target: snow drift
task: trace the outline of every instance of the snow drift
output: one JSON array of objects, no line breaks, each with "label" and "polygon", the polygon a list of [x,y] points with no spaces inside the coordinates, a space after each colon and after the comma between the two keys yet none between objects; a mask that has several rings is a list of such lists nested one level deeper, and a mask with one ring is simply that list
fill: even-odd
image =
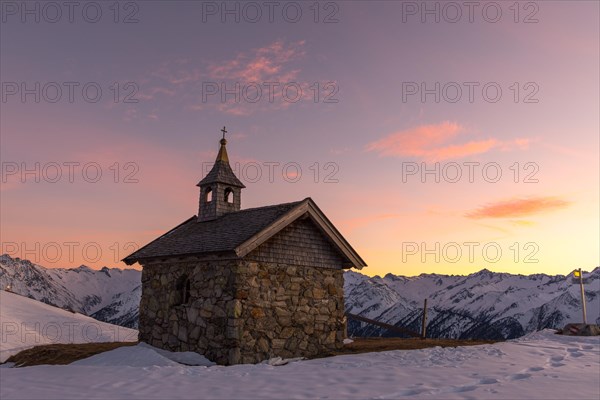
[{"label": "snow drift", "polygon": [[12,355],[31,347],[47,344],[62,343],[79,343],[125,341],[137,341],[137,331],[132,329],[105,323],[84,315],[67,311],[17,294],[0,290],[0,325],[1,329],[0,352],[0,362],[3,362]]}]

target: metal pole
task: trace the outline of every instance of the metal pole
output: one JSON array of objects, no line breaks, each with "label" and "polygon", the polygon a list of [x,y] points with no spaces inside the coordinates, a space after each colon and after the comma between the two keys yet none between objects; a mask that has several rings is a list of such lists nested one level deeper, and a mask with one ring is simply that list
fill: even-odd
[{"label": "metal pole", "polygon": [[585,296],[584,289],[583,280],[583,276],[581,268],[579,268],[580,289],[581,291],[582,310],[583,314],[583,323],[587,325],[586,306]]},{"label": "metal pole", "polygon": [[426,338],[426,333],[427,313],[427,299],[425,299],[424,302],[423,314],[422,321],[422,329],[421,338],[424,339]]}]

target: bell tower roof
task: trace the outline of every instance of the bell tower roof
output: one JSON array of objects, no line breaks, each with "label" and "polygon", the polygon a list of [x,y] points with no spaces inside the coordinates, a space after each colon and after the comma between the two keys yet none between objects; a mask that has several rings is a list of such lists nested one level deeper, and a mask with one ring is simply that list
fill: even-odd
[{"label": "bell tower roof", "polygon": [[223,132],[223,137],[220,141],[220,147],[213,167],[209,173],[196,185],[200,187],[216,183],[221,183],[240,188],[245,188],[245,186],[235,175],[230,165],[226,148],[227,141],[224,136],[226,132],[225,127],[220,131]]}]

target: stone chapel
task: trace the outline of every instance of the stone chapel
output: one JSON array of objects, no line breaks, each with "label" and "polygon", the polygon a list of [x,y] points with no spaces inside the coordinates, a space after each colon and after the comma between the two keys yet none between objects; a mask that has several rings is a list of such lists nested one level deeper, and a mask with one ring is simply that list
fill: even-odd
[{"label": "stone chapel", "polygon": [[241,194],[245,186],[235,175],[229,163],[226,147],[227,141],[223,136],[213,169],[196,185],[200,188],[198,213],[122,260],[129,266],[137,262],[142,266],[142,293],[139,315],[139,340],[159,348],[174,351],[194,351],[221,365],[259,362],[274,357],[311,357],[328,354],[342,347],[346,332],[346,320],[344,311],[343,274],[345,269],[366,267],[365,263],[310,197],[293,202],[248,209],[241,209]]}]

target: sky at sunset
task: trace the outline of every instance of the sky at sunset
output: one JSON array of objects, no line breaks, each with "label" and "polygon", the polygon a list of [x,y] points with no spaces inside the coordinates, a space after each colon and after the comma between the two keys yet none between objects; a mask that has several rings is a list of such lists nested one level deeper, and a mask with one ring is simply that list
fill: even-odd
[{"label": "sky at sunset", "polygon": [[71,11],[61,3],[1,1],[0,45],[2,186],[0,196],[2,253],[29,259],[47,267],[128,267],[118,260],[197,213],[199,180],[209,171],[217,153],[221,130],[226,125],[230,163],[243,183],[242,209],[312,198],[368,264],[361,272],[371,275],[436,273],[467,274],[486,268],[496,272],[566,274],[579,267],[589,271],[600,264],[599,65],[600,5],[597,1],[475,2],[471,9],[462,2],[341,1],[331,2],[252,2],[156,1],[81,1]]}]

